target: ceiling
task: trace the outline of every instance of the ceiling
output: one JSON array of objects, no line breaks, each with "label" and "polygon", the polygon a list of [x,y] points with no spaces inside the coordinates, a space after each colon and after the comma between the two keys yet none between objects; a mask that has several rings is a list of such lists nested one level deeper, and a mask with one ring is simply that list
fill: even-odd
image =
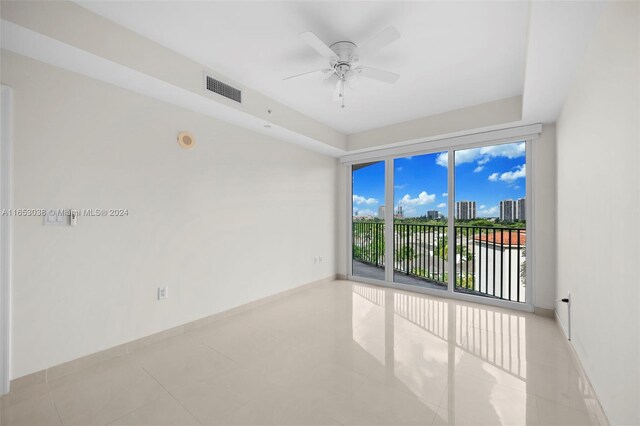
[{"label": "ceiling", "polygon": [[[202,64],[311,117],[341,132],[348,134],[523,94],[529,15],[529,2],[202,2],[78,1],[80,5],[121,25]],[[359,85],[345,94],[347,107],[343,110],[332,98],[333,89],[313,75],[282,82],[283,77],[327,66],[325,60],[296,37],[303,31],[312,31],[328,44],[342,40],[348,40],[360,44],[390,25],[395,26],[403,36],[373,57],[361,59],[361,64],[389,70],[401,74],[400,80],[393,85],[362,79]]]}]

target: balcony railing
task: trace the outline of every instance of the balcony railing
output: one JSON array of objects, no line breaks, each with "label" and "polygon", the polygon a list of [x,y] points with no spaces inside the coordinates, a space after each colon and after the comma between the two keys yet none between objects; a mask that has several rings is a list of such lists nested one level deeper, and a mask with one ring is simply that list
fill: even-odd
[{"label": "balcony railing", "polygon": [[[526,230],[521,228],[471,226],[455,225],[455,258],[454,273],[455,291],[477,294],[500,299],[521,302],[525,302],[526,250]],[[393,237],[394,256],[393,265],[395,272],[445,286],[448,282],[448,237],[446,225],[395,223]],[[353,259],[374,267],[385,268],[385,256],[384,223],[369,221],[353,221]]]}]

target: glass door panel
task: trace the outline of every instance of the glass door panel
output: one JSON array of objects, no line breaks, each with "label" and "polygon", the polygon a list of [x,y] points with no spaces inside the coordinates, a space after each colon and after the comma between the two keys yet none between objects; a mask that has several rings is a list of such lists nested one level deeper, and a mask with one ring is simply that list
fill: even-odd
[{"label": "glass door panel", "polygon": [[394,271],[394,282],[429,288],[446,290],[448,281],[447,264],[447,227],[448,207],[447,200],[448,175],[447,152],[399,158],[393,160],[394,172],[393,259]]},{"label": "glass door panel", "polygon": [[384,161],[353,165],[352,170],[352,275],[360,277],[385,281],[385,247],[384,224],[385,208],[384,204],[385,194],[385,165]]},{"label": "glass door panel", "polygon": [[455,156],[455,280],[454,291],[518,302],[526,302],[526,156],[525,141],[456,151]]}]

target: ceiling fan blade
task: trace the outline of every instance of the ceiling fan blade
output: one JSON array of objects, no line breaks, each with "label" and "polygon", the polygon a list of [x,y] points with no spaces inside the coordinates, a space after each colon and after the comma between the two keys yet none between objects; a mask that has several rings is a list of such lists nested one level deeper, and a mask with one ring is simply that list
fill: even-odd
[{"label": "ceiling fan blade", "polygon": [[323,80],[322,84],[326,86],[331,86],[329,87],[335,88],[336,83],[339,79],[335,73],[331,73],[327,78],[323,79]]},{"label": "ceiling fan blade", "polygon": [[364,44],[359,50],[361,55],[366,55],[375,53],[393,42],[400,38],[400,34],[398,30],[393,26],[389,26],[379,34],[375,36]]},{"label": "ceiling fan blade", "polygon": [[332,58],[337,56],[336,53],[312,32],[309,31],[299,34],[299,38],[305,42],[311,47],[324,57],[328,59]]},{"label": "ceiling fan blade", "polygon": [[388,71],[367,67],[362,66],[357,68],[356,70],[361,76],[390,84],[394,83],[398,80],[400,76],[399,74]]},{"label": "ceiling fan blade", "polygon": [[324,69],[319,69],[301,73],[284,78],[283,81],[295,78],[306,75],[320,72],[325,73],[329,73],[327,72],[332,71],[332,68],[322,68]]}]

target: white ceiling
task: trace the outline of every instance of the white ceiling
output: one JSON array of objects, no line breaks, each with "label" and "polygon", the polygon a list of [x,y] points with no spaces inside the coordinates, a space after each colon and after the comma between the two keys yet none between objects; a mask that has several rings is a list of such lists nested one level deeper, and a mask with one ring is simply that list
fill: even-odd
[{"label": "white ceiling", "polygon": [[[523,93],[529,10],[529,2],[240,2],[203,2],[79,1],[82,6],[167,47],[340,131],[348,134],[517,95]],[[331,99],[333,89],[312,76],[282,82],[283,77],[326,66],[325,60],[297,38],[300,32],[313,31],[328,44],[342,40],[349,40],[361,44],[389,25],[394,25],[402,34],[402,38],[371,58],[362,58],[362,64],[401,73],[400,81],[391,86],[363,79],[357,88],[344,94],[348,108],[342,109]]]}]

